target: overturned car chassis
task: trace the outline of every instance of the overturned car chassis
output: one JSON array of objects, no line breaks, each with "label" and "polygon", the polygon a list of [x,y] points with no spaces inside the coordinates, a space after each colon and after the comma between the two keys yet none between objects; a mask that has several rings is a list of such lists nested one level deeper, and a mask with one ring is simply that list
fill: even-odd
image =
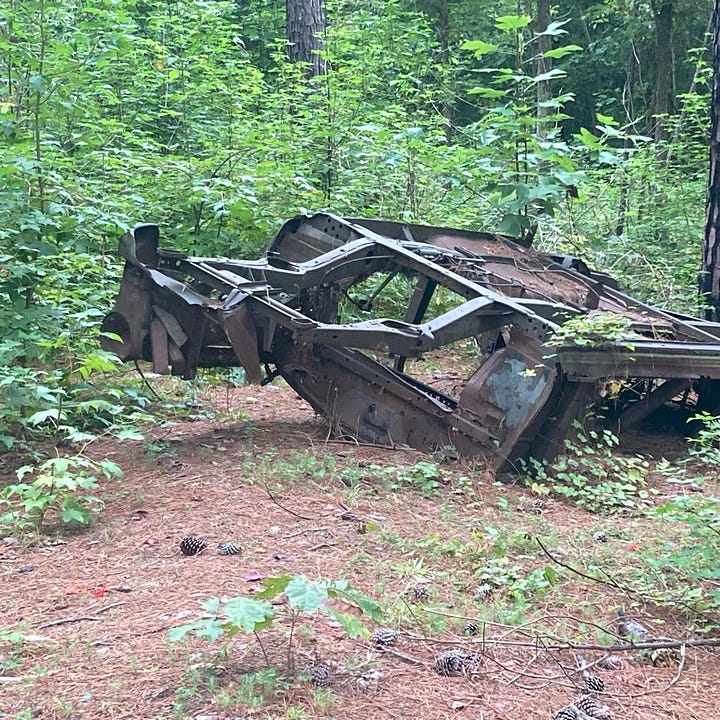
[{"label": "overturned car chassis", "polygon": [[[550,458],[591,407],[604,403],[603,416],[618,433],[682,394],[711,403],[720,374],[720,325],[661,311],[620,293],[611,277],[593,272],[578,258],[544,254],[502,235],[319,214],[289,219],[272,242],[261,260],[251,261],[192,257],[159,247],[159,228],[143,224],[121,239],[120,252],[127,262],[115,307],[103,322],[103,345],[124,360],[149,360],[156,371],[194,378],[198,367],[243,366],[249,381],[262,384],[280,376],[341,434],[380,445],[409,446],[430,452],[450,447],[463,456],[481,459],[496,468],[519,457]],[[407,372],[411,360],[470,337],[478,343],[477,361],[468,376],[450,392],[422,382]],[[588,343],[546,344],[566,321],[600,312],[617,314],[626,335]],[[407,291],[402,318],[378,317],[372,312],[395,282]],[[338,322],[340,312],[351,305],[357,322]],[[609,405],[606,400],[608,384],[622,388]]]}]

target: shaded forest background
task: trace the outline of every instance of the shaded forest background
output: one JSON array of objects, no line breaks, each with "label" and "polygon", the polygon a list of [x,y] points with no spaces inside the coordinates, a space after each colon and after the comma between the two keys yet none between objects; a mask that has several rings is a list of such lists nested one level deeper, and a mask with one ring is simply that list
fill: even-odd
[{"label": "shaded forest background", "polygon": [[10,0],[0,12],[0,414],[0,448],[8,449],[39,432],[78,440],[91,426],[112,426],[128,413],[140,413],[147,399],[137,387],[99,389],[96,379],[116,366],[97,346],[98,326],[117,288],[119,265],[114,254],[119,235],[140,221],[160,224],[164,245],[197,254],[255,258],[284,220],[297,213],[319,211],[535,235],[536,245],[582,255],[593,265],[618,276],[627,291],[659,305],[696,314],[707,175],[711,3],[676,0],[512,4],[471,0],[364,1],[325,0],[323,27],[310,63],[299,62],[288,37],[290,10],[312,9],[310,0],[270,0],[200,1]]}]

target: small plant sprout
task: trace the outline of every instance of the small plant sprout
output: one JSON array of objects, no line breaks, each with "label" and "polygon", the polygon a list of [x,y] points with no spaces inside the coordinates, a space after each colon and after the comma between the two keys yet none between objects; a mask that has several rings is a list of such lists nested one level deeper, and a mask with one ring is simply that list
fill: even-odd
[{"label": "small plant sprout", "polygon": [[266,578],[263,582],[264,587],[251,598],[241,596],[232,598],[222,603],[216,596],[207,600],[200,606],[210,617],[170,629],[169,637],[172,642],[181,641],[189,632],[211,643],[224,636],[230,639],[240,632],[254,635],[259,645],[267,666],[271,664],[259,632],[274,625],[276,618],[275,607],[269,602],[284,593],[290,610],[286,674],[294,674],[294,642],[297,626],[302,616],[323,613],[331,617],[342,626],[350,637],[355,638],[369,634],[357,616],[335,609],[330,601],[336,599],[348,604],[376,622],[380,620],[380,609],[375,601],[351,587],[346,580],[311,580],[303,575],[296,576],[284,575],[279,577]]}]

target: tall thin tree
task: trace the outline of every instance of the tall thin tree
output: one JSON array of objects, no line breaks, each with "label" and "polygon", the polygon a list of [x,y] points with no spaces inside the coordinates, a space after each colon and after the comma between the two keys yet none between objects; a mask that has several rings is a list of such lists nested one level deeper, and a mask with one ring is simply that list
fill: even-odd
[{"label": "tall thin tree", "polygon": [[703,297],[705,306],[704,314],[706,319],[720,321],[720,0],[715,0],[712,25],[713,29],[713,83],[710,113],[711,125],[709,142],[710,150],[709,174],[707,198],[707,210],[705,232],[702,251],[703,270],[700,281],[700,291]]}]

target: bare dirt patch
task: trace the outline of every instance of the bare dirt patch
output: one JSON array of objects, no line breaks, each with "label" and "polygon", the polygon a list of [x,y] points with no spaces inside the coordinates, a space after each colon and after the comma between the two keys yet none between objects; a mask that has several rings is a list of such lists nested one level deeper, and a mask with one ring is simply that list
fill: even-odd
[{"label": "bare dirt patch", "polygon": [[[0,717],[29,718],[363,718],[484,719],[547,718],[572,699],[580,682],[571,652],[553,648],[563,640],[592,644],[614,631],[613,608],[630,606],[634,599],[614,588],[586,581],[558,567],[554,586],[542,579],[550,562],[534,540],[539,538],[565,561],[579,568],[612,557],[632,564],[642,522],[632,518],[600,518],[551,499],[540,507],[526,489],[487,482],[482,473],[464,463],[448,465],[438,487],[392,481],[392,471],[430,460],[419,452],[382,449],[328,441],[326,425],[286,387],[222,389],[205,399],[222,415],[152,429],[149,443],[107,444],[93,451],[122,465],[124,478],[104,486],[105,508],[90,529],[26,547],[6,539],[0,547],[2,583],[0,634]],[[297,675],[248,689],[247,674],[262,671],[266,664],[256,638],[242,635],[212,645],[195,638],[171,645],[167,629],[204,616],[199,604],[210,597],[251,596],[266,578],[285,574],[346,580],[381,603],[386,625],[399,631],[399,643],[387,652],[376,649],[369,638],[350,640],[336,622],[322,614],[300,618],[288,657],[289,621],[281,604],[273,627],[261,633],[271,665],[282,675],[291,660]],[[720,718],[719,661],[710,648],[687,648],[682,666],[656,667],[637,653],[621,653],[622,668],[600,672],[608,692],[600,698],[618,719]],[[482,666],[473,676],[442,677],[433,670],[435,657],[452,647],[483,653]],[[655,636],[686,638],[685,619],[639,606],[633,609]],[[204,537],[209,547],[198,556],[183,557],[177,544],[188,534]],[[327,689],[314,685],[303,672],[318,662],[327,665],[332,681]],[[218,556],[213,550],[223,540],[233,540],[243,547],[242,556]],[[463,635],[463,625],[472,621],[485,628],[476,636]],[[421,585],[428,597],[416,603],[408,592]],[[588,649],[584,658],[593,663],[605,653]],[[592,540],[598,530],[608,534],[607,544]],[[477,591],[485,583],[494,591],[488,598]],[[23,633],[23,641],[10,637],[12,629]]]}]

